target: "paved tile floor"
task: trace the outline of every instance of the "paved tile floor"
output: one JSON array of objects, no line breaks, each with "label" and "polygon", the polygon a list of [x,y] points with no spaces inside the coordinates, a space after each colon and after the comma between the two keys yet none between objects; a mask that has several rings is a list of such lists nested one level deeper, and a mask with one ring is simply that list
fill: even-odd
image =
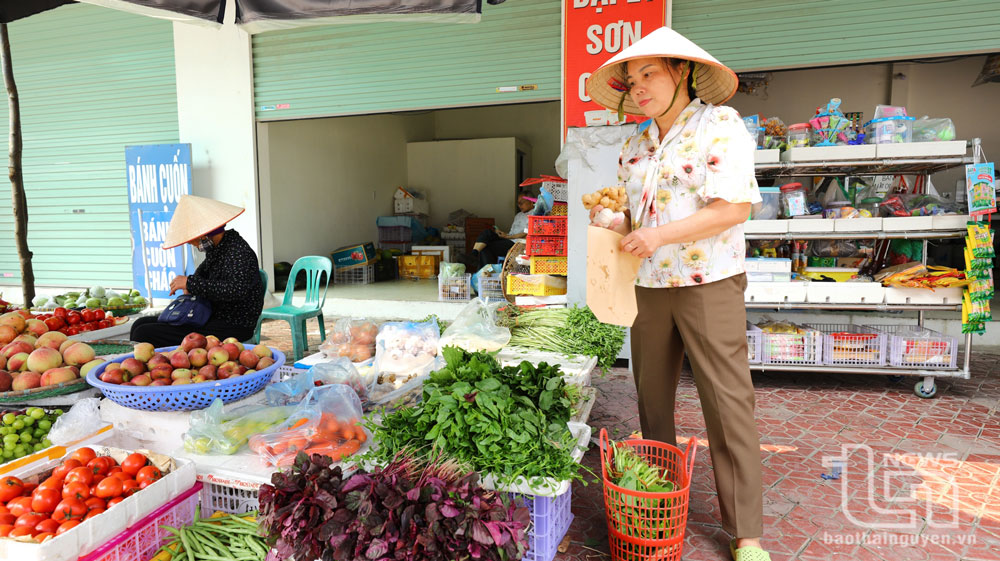
[{"label": "paved tile floor", "polygon": [[[912,390],[915,378],[893,383],[883,376],[850,376],[807,374],[754,374],[764,482],[765,545],[774,561],[794,560],[983,561],[1000,559],[1000,355],[974,353],[971,381],[938,379],[938,397],[929,400],[917,399]],[[701,448],[696,458],[683,560],[728,560],[728,537],[721,528],[708,448]],[[573,486],[573,520],[565,553],[557,554],[556,561],[596,561],[610,558],[600,483]],[[607,428],[613,437],[623,438],[638,428],[635,391],[628,370],[616,369],[593,380],[598,396],[589,422],[596,429]],[[678,389],[677,422],[679,440],[697,437],[702,446],[709,446],[691,373],[686,372]],[[287,327],[266,323],[263,335],[268,343],[290,351]],[[838,481],[821,477],[834,471],[827,459],[845,458],[845,467]],[[599,451],[591,445],[583,463],[599,476]],[[310,343],[318,346],[318,333],[313,334]],[[857,444],[867,448],[843,450]]]}]

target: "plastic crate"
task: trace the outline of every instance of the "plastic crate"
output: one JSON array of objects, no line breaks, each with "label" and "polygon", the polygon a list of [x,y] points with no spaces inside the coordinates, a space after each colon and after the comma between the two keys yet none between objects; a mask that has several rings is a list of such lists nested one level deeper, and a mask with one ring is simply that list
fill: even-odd
[{"label": "plastic crate", "polygon": [[529,216],[528,229],[528,235],[533,236],[567,236],[567,229],[568,217],[558,216]]},{"label": "plastic crate", "polygon": [[490,277],[480,275],[478,278],[478,294],[481,298],[504,299],[505,297],[503,290],[502,281],[501,277],[498,276]]},{"label": "plastic crate", "polygon": [[397,261],[399,274],[400,278],[421,279],[431,279],[437,276],[438,265],[440,258],[436,255],[401,255]]},{"label": "plastic crate", "polygon": [[387,241],[383,242],[379,242],[379,249],[385,250],[399,254],[406,254],[410,253],[413,245],[412,242],[390,242]]},{"label": "plastic crate", "polygon": [[253,490],[231,487],[213,483],[205,483],[201,495],[202,512],[214,512],[219,511],[239,515],[258,510],[259,506],[257,490]]},{"label": "plastic crate", "polygon": [[410,227],[402,226],[379,226],[378,229],[379,238],[378,238],[380,245],[385,242],[412,242],[412,230]]},{"label": "plastic crate", "polygon": [[956,369],[958,352],[958,342],[956,338],[948,336],[939,332],[918,326],[908,325],[877,325],[870,327],[887,335],[888,339],[888,348],[887,359],[889,366],[906,367],[917,367],[923,369]]},{"label": "plastic crate", "polygon": [[750,364],[760,364],[762,360],[762,343],[763,333],[761,329],[748,321],[746,325],[747,330],[746,334],[748,349],[748,360]]},{"label": "plastic crate", "polygon": [[550,212],[550,215],[555,216],[568,216],[568,204],[565,202],[557,201],[553,203],[553,206]]},{"label": "plastic crate", "polygon": [[567,257],[541,256],[535,256],[530,258],[530,274],[534,275],[538,274],[567,275],[568,267],[568,262]]},{"label": "plastic crate", "polygon": [[830,365],[853,365],[880,366],[885,365],[886,335],[870,328],[849,324],[810,324],[809,327],[819,330],[823,335],[823,363]]},{"label": "plastic crate", "polygon": [[821,332],[809,329],[802,333],[770,333],[762,330],[761,349],[761,363],[777,365],[817,365],[822,363],[823,340]]},{"label": "plastic crate", "polygon": [[535,236],[529,235],[526,239],[526,245],[525,254],[530,257],[533,256],[567,256],[567,237],[563,236]]},{"label": "plastic crate", "polygon": [[568,182],[562,181],[546,181],[542,183],[542,188],[546,189],[553,197],[553,201],[560,201],[564,202],[568,200]]},{"label": "plastic crate", "polygon": [[367,265],[346,270],[336,270],[334,274],[334,284],[353,285],[361,285],[375,283],[375,268],[374,264]]},{"label": "plastic crate", "polygon": [[560,495],[553,497],[514,494],[510,494],[511,500],[522,500],[525,506],[530,509],[531,521],[531,529],[527,535],[528,541],[528,548],[523,559],[530,561],[550,561],[555,557],[559,545],[569,528],[574,517],[571,511],[571,489]]},{"label": "plastic crate", "polygon": [[438,281],[439,287],[439,301],[466,301],[472,299],[471,280],[471,274],[465,274],[461,276],[447,278],[445,277],[439,277]]},{"label": "plastic crate", "polygon": [[508,275],[507,293],[514,295],[543,296],[560,295],[566,294],[566,279],[564,278],[547,275]]},{"label": "plastic crate", "polygon": [[193,522],[203,485],[198,482],[190,489],[157,509],[89,554],[79,558],[80,561],[145,561],[153,557],[156,552],[171,535],[163,526],[170,526],[176,528],[189,525]]}]

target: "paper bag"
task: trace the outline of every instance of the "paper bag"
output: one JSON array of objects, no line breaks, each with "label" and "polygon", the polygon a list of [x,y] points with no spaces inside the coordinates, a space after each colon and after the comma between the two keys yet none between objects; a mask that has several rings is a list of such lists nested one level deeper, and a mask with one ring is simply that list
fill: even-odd
[{"label": "paper bag", "polygon": [[599,321],[608,324],[631,327],[637,314],[634,286],[641,260],[636,257],[621,250],[620,245],[623,236],[608,229],[592,226],[588,226],[587,286],[586,303]]}]

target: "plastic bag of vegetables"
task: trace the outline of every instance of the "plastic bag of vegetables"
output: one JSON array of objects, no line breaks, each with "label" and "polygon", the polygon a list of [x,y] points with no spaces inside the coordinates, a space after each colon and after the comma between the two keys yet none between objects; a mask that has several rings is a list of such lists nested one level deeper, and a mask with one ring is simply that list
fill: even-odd
[{"label": "plastic bag of vegetables", "polygon": [[354,389],[361,401],[365,400],[371,380],[365,380],[351,361],[344,357],[340,357],[332,361],[316,364],[309,369],[316,386],[321,386],[329,384],[344,384]]},{"label": "plastic bag of vegetables", "polygon": [[210,407],[192,413],[190,417],[190,427],[183,437],[185,451],[203,455],[230,455],[236,453],[242,445],[247,443],[251,435],[267,431],[284,422],[295,407],[244,406],[225,413],[222,399],[215,399]]},{"label": "plastic bag of vegetables", "polygon": [[375,368],[379,378],[377,383],[383,383],[390,378],[394,381],[399,378],[411,378],[429,371],[438,355],[440,332],[436,321],[432,320],[423,323],[407,322],[393,322],[384,324],[379,331],[376,342]]},{"label": "plastic bag of vegetables", "polygon": [[491,352],[498,351],[508,344],[511,338],[510,328],[497,326],[496,321],[496,309],[508,303],[504,302],[488,303],[480,297],[472,300],[464,307],[455,320],[445,331],[440,338],[439,347],[453,346],[458,347],[470,352],[481,351]]},{"label": "plastic bag of vegetables", "polygon": [[268,405],[275,406],[296,405],[302,402],[313,388],[316,387],[312,370],[298,374],[281,382],[270,384],[265,387],[265,398]]},{"label": "plastic bag of vegetables", "polygon": [[297,406],[284,423],[269,432],[252,436],[249,440],[250,449],[258,455],[267,466],[285,467],[292,466],[297,453],[301,451],[309,455],[318,454],[331,457],[335,461],[339,461],[358,452],[362,444],[367,441],[367,435],[361,426],[362,412],[360,397],[348,386],[340,383],[311,389],[305,400]]},{"label": "plastic bag of vegetables", "polygon": [[379,329],[376,323],[365,319],[344,318],[337,321],[327,340],[320,345],[320,350],[327,358],[346,357],[357,363],[363,362],[374,356],[376,339]]}]

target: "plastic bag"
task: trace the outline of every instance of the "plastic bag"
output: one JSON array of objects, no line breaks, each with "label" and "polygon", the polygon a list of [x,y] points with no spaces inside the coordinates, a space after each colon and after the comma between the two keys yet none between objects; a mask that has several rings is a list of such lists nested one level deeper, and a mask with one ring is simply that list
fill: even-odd
[{"label": "plastic bag", "polygon": [[185,452],[205,455],[234,455],[249,439],[252,435],[268,431],[285,421],[295,408],[291,406],[279,407],[255,406],[240,407],[225,414],[222,400],[217,398],[207,409],[192,412],[190,416],[190,427],[183,437]]},{"label": "plastic bag", "polygon": [[909,210],[911,216],[931,216],[947,214],[954,214],[958,213],[958,207],[951,202],[934,196],[923,194],[911,195],[901,195],[905,205]]},{"label": "plastic bag", "polygon": [[950,141],[956,139],[956,130],[951,118],[930,118],[925,116],[913,122],[912,142]]},{"label": "plastic bag", "polygon": [[439,275],[443,278],[453,278],[463,276],[466,272],[466,266],[461,263],[453,263],[441,262],[439,266]]},{"label": "plastic bag", "polygon": [[383,324],[376,339],[375,369],[380,379],[392,376],[394,383],[397,378],[410,378],[428,372],[438,355],[438,347],[440,332],[436,320],[431,320],[423,323],[409,322],[394,322]]},{"label": "plastic bag", "polygon": [[371,379],[365,380],[351,361],[344,357],[340,357],[335,360],[314,365],[307,371],[312,375],[315,385],[320,386],[330,384],[346,384],[354,390],[363,402],[366,398]]},{"label": "plastic bag", "polygon": [[479,297],[471,301],[466,305],[440,338],[440,347],[453,346],[461,348],[471,352],[480,351],[494,352],[498,351],[508,344],[512,335],[508,328],[496,325],[495,314],[499,307],[508,303],[504,302],[488,303]]},{"label": "plastic bag", "polygon": [[859,254],[859,249],[856,243],[846,240],[816,240],[811,244],[810,251],[811,255],[817,257],[853,257]]},{"label": "plastic bag", "polygon": [[429,373],[415,377],[398,387],[391,384],[375,384],[369,396],[369,400],[365,405],[365,411],[380,409],[391,411],[403,407],[413,406],[420,402],[422,395],[424,382],[429,378]]},{"label": "plastic bag", "polygon": [[337,321],[327,340],[320,345],[320,350],[327,358],[346,357],[353,362],[363,362],[374,356],[375,346],[375,339],[378,332],[377,323],[364,319],[343,318]]},{"label": "plastic bag", "polygon": [[297,375],[296,375],[282,382],[271,384],[265,387],[265,398],[268,405],[274,406],[295,405],[303,401],[308,394],[315,386],[315,382],[311,370]]},{"label": "plastic bag", "polygon": [[48,440],[55,445],[65,445],[89,436],[101,429],[106,423],[101,420],[99,409],[100,400],[96,398],[87,398],[79,401],[75,404],[65,413],[58,418],[51,428],[47,436]]},{"label": "plastic bag", "polygon": [[285,422],[269,433],[253,435],[249,440],[250,447],[268,466],[285,467],[292,465],[298,452],[330,456],[335,461],[339,461],[358,452],[368,436],[360,424],[362,410],[360,398],[348,385],[334,384],[311,390],[304,401],[291,413]]}]

